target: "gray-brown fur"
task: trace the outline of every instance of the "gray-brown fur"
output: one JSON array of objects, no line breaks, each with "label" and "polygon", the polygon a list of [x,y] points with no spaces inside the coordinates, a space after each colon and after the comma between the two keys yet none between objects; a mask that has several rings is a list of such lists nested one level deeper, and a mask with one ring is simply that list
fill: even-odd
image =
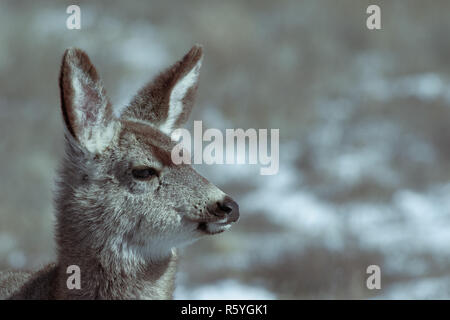
[{"label": "gray-brown fur", "polygon": [[[156,124],[162,123],[167,116],[169,107],[169,97],[170,91],[179,79],[188,73],[202,57],[202,46],[194,46],[182,59],[166,70],[162,72],[152,81],[142,88],[133,99],[130,105],[124,112],[122,117],[127,117],[146,120]],[[182,125],[187,119],[192,109],[195,95],[198,86],[194,85],[185,96],[184,103],[183,113],[176,124],[178,126]]]},{"label": "gray-brown fur", "polygon": [[[64,55],[60,79],[62,113],[65,124],[66,155],[62,162],[57,183],[58,191],[55,198],[56,224],[57,262],[33,274],[21,273],[0,273],[0,298],[24,299],[172,299],[176,267],[176,247],[190,243],[206,235],[222,232],[240,217],[237,204],[188,165],[174,165],[169,155],[174,144],[169,136],[170,131],[183,124],[190,113],[197,84],[197,74],[189,71],[200,68],[202,48],[196,45],[186,56],[141,90],[120,118],[115,118],[98,74],[86,54],[78,49],[68,49]],[[81,268],[81,289],[67,289],[67,270],[71,264]],[[149,176],[142,180],[142,167]]]}]

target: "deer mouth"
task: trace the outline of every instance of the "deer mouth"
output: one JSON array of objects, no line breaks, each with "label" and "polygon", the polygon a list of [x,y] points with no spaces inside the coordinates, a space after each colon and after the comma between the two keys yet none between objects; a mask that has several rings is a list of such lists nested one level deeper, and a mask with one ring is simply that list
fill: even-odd
[{"label": "deer mouth", "polygon": [[223,222],[222,221],[218,221],[216,222],[202,222],[198,223],[198,225],[197,230],[198,230],[206,234],[212,235],[221,233],[229,229],[230,228],[232,223],[227,221]]},{"label": "deer mouth", "polygon": [[217,234],[225,231],[229,229],[231,225],[239,220],[239,207],[237,203],[228,196],[226,196],[223,200],[215,202],[206,207],[207,217],[196,221],[197,225],[197,230],[203,233],[210,234]]}]

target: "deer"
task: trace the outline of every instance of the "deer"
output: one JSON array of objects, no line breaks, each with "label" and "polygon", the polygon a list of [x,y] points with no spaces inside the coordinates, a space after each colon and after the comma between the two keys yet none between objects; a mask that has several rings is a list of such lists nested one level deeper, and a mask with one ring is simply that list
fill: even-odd
[{"label": "deer", "polygon": [[[239,220],[239,206],[233,199],[201,175],[189,163],[175,164],[171,161],[171,151],[175,142],[172,133],[186,123],[191,112],[198,85],[199,73],[203,58],[203,46],[195,45],[183,58],[158,75],[141,89],[119,115],[114,112],[98,73],[87,54],[79,48],[69,48],[64,52],[59,77],[62,116],[64,125],[64,155],[56,178],[55,207],[55,225],[56,261],[35,272],[5,271],[0,273],[0,299],[173,299],[178,258],[178,249],[199,239],[226,231]],[[80,271],[80,284],[78,289],[68,285],[68,269],[76,265]]]}]

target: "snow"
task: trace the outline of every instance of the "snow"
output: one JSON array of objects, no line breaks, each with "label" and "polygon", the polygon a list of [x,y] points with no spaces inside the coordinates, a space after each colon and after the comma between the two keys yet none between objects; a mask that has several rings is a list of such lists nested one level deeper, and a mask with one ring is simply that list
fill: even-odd
[{"label": "snow", "polygon": [[201,286],[194,288],[186,288],[179,286],[177,288],[174,295],[175,299],[180,300],[188,299],[197,300],[272,300],[277,298],[274,294],[262,287],[243,284],[233,279],[227,279],[219,282]]},{"label": "snow", "polygon": [[376,297],[376,299],[408,300],[417,299],[448,299],[450,296],[450,277],[435,277],[409,281],[391,286],[392,287],[387,288],[385,293]]}]

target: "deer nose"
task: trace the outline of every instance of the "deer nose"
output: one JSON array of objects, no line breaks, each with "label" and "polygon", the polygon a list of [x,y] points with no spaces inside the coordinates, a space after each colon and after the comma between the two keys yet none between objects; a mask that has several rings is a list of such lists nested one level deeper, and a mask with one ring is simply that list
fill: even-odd
[{"label": "deer nose", "polygon": [[212,213],[217,216],[223,218],[227,217],[227,222],[236,222],[239,218],[239,207],[237,203],[230,197],[229,196],[225,196],[223,200],[221,201],[216,202],[215,210],[212,210]]}]

